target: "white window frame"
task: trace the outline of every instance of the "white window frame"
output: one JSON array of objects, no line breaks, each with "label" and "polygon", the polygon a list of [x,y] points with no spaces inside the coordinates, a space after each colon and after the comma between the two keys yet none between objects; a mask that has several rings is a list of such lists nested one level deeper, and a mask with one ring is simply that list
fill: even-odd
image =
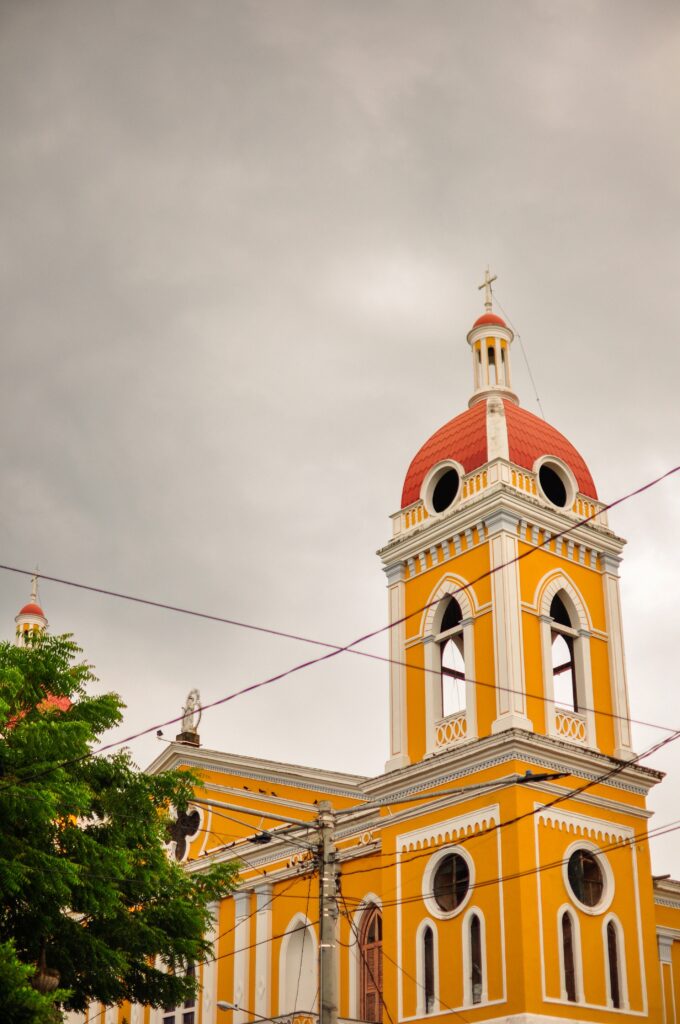
[{"label": "white window frame", "polygon": [[[584,838],[579,838],[568,847],[563,855],[562,868],[563,882],[567,893],[574,906],[583,913],[592,916],[598,916],[606,912],[609,908],[613,899],[615,886],[613,870],[607,858],[596,844]],[[603,875],[603,893],[599,903],[592,907],[581,902],[571,888],[568,877],[568,863],[572,854],[582,849],[595,855]]]},{"label": "white window frame", "polygon": [[[478,906],[472,906],[467,909],[462,921],[463,975],[464,1006],[469,1007],[480,1006],[488,1002],[488,978],[486,944],[486,924],[484,914]],[[479,1003],[473,1003],[472,983],[471,972],[472,968],[471,929],[472,919],[475,915],[478,919],[480,924],[480,936],[482,983],[481,999]]]},{"label": "white window frame", "polygon": [[358,937],[361,933],[362,922],[366,913],[376,907],[382,915],[382,902],[378,896],[371,892],[364,896],[359,907],[353,916],[350,931],[350,940],[351,946],[349,958],[349,1000],[350,1012],[355,1019],[360,1020],[361,1000],[361,979],[362,960]]},{"label": "white window frame", "polygon": [[[449,845],[438,850],[428,861],[423,874],[422,887],[423,898],[429,913],[438,920],[449,920],[460,915],[471,900],[475,882],[475,865],[468,851],[461,845]],[[447,857],[454,854],[460,856],[467,864],[469,875],[469,886],[466,894],[459,906],[450,911],[444,911],[437,904],[433,894],[434,876],[441,862]]]},{"label": "white window frame", "polygon": [[[561,1001],[570,1006],[585,1002],[583,979],[583,971],[580,927],[578,916],[573,907],[564,903],[557,912],[557,928],[560,981],[560,993]],[[573,1002],[567,998],[563,941],[562,920],[565,914],[570,917],[572,928],[572,941],[574,961],[576,1002]]]},{"label": "white window frame", "polygon": [[[282,939],[279,957],[279,991],[278,995],[279,1005],[279,1016],[299,1013],[295,1007],[288,1008],[287,975],[286,968],[287,964],[288,950],[292,937],[298,934],[298,930],[304,925],[306,929],[306,941],[311,940],[312,946],[312,962],[318,965],[318,940],[314,929],[308,917],[302,913],[296,913],[288,924]],[[303,1007],[304,1013],[315,1011],[318,1005],[318,994],[313,1007]],[[294,999],[295,993],[292,993],[291,1003]]]},{"label": "white window frame", "polygon": [[[436,922],[430,918],[424,918],[417,929],[415,938],[416,958],[416,975],[417,995],[416,1016],[423,1017],[431,1017],[440,1011],[439,964],[439,954],[438,931]],[[431,928],[433,939],[434,997],[434,1004],[430,1013],[426,1012],[425,993],[425,977],[424,962],[425,958],[424,939],[425,928]]]},{"label": "white window frame", "polygon": [[615,913],[607,913],[604,918],[602,924],[602,931],[605,967],[605,977],[607,1005],[613,1008],[610,978],[609,961],[609,952],[607,930],[609,923],[613,924],[616,932],[617,946],[618,973],[620,1000],[621,1005],[618,1009],[622,1011],[630,1009],[628,993],[624,929]]},{"label": "white window frame", "polygon": [[[440,643],[451,635],[462,634],[464,654],[465,688],[466,741],[477,738],[477,709],[475,675],[474,628],[475,606],[466,580],[448,573],[437,585],[426,602],[426,610],[421,623],[421,636],[424,647],[426,740],[426,751],[429,755],[439,749],[436,740],[438,723],[443,720],[441,657]],[[442,635],[440,628],[448,600],[452,597],[458,602],[462,615],[460,625]]]},{"label": "white window frame", "polygon": [[[597,734],[594,707],[590,642],[592,635],[592,627],[586,611],[586,605],[578,590],[564,572],[551,573],[540,582],[537,591],[539,596],[536,601],[540,622],[543,686],[545,699],[546,731],[550,735],[564,739],[559,733],[557,727],[552,654],[553,630],[572,637],[575,682],[579,711],[566,713],[575,714],[583,720],[585,728],[585,746],[597,750]],[[559,594],[570,616],[577,624],[570,629],[554,622],[550,614],[552,599]]]}]

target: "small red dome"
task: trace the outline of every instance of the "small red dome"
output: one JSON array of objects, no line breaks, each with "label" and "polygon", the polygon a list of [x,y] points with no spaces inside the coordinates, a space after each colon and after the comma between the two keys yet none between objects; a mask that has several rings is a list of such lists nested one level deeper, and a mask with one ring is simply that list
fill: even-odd
[{"label": "small red dome", "polygon": [[31,615],[38,616],[45,618],[44,613],[42,609],[37,603],[30,602],[20,609],[19,615]]},{"label": "small red dome", "polygon": [[496,325],[507,329],[507,326],[504,320],[500,317],[493,313],[485,313],[478,318],[474,323],[472,329],[476,328],[483,325]]},{"label": "small red dome", "polygon": [[[405,508],[419,499],[423,481],[428,473],[437,463],[449,459],[458,462],[467,474],[488,462],[487,427],[487,401],[479,401],[463,413],[455,417],[433,434],[417,453],[410,464],[403,487],[401,507]],[[543,420],[508,400],[503,400],[508,439],[509,458],[511,462],[531,471],[537,459],[545,455],[553,455],[565,462],[575,476],[579,492],[597,500],[597,490],[583,457],[562,434]]]}]

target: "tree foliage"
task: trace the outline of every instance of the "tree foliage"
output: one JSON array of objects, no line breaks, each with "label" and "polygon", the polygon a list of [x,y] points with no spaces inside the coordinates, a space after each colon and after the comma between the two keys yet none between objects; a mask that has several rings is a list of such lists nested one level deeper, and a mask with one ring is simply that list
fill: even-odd
[{"label": "tree foliage", "polygon": [[[48,967],[59,971],[66,1008],[80,1010],[92,999],[109,1005],[128,1000],[159,1005],[176,1005],[192,993],[194,982],[182,975],[188,965],[214,954],[204,938],[210,923],[210,905],[232,889],[234,868],[218,866],[208,873],[187,873],[165,853],[170,809],[185,810],[199,781],[190,772],[178,771],[149,775],[139,772],[125,749],[104,757],[89,754],[104,732],[121,721],[123,705],[117,694],[89,695],[86,687],[95,680],[89,665],[78,660],[81,652],[70,637],[37,636],[26,647],[0,643],[0,944],[0,972],[18,969],[16,988],[26,985],[21,963],[33,972],[42,955]],[[37,1008],[33,1017],[16,1016],[17,1021],[42,1021]],[[16,1019],[0,1014],[2,1021]]]}]

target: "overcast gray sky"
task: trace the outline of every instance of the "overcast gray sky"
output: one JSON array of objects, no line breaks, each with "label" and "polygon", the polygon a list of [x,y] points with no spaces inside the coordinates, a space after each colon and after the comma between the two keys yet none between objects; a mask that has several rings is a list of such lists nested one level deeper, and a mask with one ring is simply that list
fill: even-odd
[{"label": "overcast gray sky", "polygon": [[[606,501],[680,462],[678,285],[680,7],[674,2],[457,0],[306,2],[6,0],[0,4],[1,402],[3,513],[0,522],[0,561],[336,642],[344,643],[386,621],[384,579],[374,552],[386,540],[409,459],[431,432],[465,406],[472,385],[465,334],[481,308],[477,286],[487,261],[498,274],[497,295],[524,340],[546,415],[583,453]],[[122,735],[176,713],[193,685],[208,701],[312,656],[313,648],[43,584],[41,594],[53,631],[74,631],[107,688],[120,691],[129,707]],[[201,730],[206,746],[363,773],[379,773],[387,754],[387,671],[385,665],[346,655],[205,715]],[[677,477],[614,512],[612,525],[629,540],[622,582],[632,707],[638,717],[680,726],[678,643],[680,481]],[[674,774],[653,798],[656,826],[677,817],[680,743],[650,762]],[[0,620],[8,637],[29,584],[7,573],[0,576]],[[654,867],[679,874],[680,838],[655,843]],[[523,405],[537,409],[517,344],[514,375]],[[141,765],[160,750],[151,737],[132,745]],[[640,750],[661,734],[638,729]]]}]

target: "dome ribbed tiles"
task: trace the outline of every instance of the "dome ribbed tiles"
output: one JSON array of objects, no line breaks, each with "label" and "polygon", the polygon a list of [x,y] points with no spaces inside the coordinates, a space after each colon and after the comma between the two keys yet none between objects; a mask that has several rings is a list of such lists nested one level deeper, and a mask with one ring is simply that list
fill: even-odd
[{"label": "dome ribbed tiles", "polygon": [[[419,499],[422,483],[429,471],[437,464],[445,460],[452,460],[462,465],[466,475],[488,462],[487,429],[486,425],[487,401],[480,401],[444,425],[422,446],[410,464],[403,487],[401,507],[406,507]],[[591,475],[583,458],[569,441],[558,431],[543,420],[509,401],[503,400],[507,428],[510,461],[530,471],[539,457],[553,455],[567,464],[575,476],[579,492],[597,500],[597,492]]]}]

